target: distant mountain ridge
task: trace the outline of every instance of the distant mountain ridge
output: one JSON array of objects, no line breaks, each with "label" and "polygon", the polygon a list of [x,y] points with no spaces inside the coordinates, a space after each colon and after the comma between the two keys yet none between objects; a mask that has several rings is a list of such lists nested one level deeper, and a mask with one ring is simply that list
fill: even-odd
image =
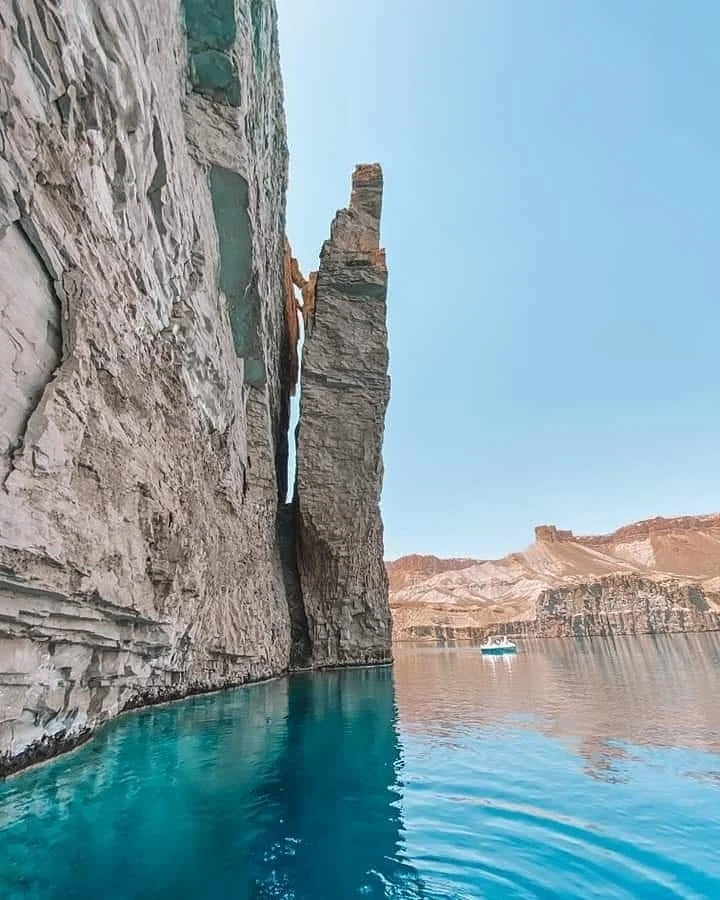
[{"label": "distant mountain ridge", "polygon": [[511,624],[513,633],[597,633],[684,630],[714,627],[715,613],[720,611],[720,514],[668,518],[658,517],[632,523],[606,535],[577,536],[553,525],[536,526],[534,543],[527,549],[496,560],[451,559],[414,555],[386,563],[396,640],[434,636],[476,636],[494,626]]}]

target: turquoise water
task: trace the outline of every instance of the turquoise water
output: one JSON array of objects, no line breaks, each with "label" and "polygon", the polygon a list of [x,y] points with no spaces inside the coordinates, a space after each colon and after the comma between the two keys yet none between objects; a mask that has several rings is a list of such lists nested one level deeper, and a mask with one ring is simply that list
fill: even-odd
[{"label": "turquoise water", "polygon": [[720,897],[720,635],[524,643],[517,658],[482,658],[476,648],[400,648],[395,667],[304,675],[133,714],[104,728],[92,742],[72,754],[0,784],[0,897],[4,900],[126,900],[142,898],[342,900],[346,898],[621,898]]}]

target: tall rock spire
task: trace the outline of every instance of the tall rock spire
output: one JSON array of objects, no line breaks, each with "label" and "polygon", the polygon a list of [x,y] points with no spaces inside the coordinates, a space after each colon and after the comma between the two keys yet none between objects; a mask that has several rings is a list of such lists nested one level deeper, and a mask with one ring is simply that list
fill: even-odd
[{"label": "tall rock spire", "polygon": [[379,164],[356,166],[349,208],[338,211],[322,251],[317,283],[315,308],[309,320],[302,362],[301,412],[297,446],[298,567],[314,664],[323,665],[385,662],[391,659],[391,630],[387,578],[383,562],[383,529],[379,506],[383,475],[382,444],[389,388],[386,316],[387,267],[379,241],[383,178]]}]

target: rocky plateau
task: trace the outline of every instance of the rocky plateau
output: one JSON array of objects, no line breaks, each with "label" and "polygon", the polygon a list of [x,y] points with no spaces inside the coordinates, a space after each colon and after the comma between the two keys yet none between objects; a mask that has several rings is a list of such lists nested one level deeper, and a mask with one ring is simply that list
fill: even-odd
[{"label": "rocky plateau", "polygon": [[442,559],[431,556],[409,556],[387,563],[395,640],[447,640],[480,639],[493,632],[542,637],[720,630],[720,515],[650,519],[631,524],[607,535],[578,536],[550,525],[535,528],[535,542],[527,549],[498,560]]}]

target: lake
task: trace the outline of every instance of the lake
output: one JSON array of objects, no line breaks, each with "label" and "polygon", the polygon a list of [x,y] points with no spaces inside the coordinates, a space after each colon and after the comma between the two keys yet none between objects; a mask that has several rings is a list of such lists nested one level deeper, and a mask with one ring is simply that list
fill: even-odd
[{"label": "lake", "polygon": [[76,752],[0,784],[0,897],[4,900],[139,900],[216,900],[385,898],[691,898],[720,897],[720,634],[605,639],[524,641],[517,657],[483,658],[476,647],[399,646],[394,667],[305,674],[134,713],[112,723]]}]

